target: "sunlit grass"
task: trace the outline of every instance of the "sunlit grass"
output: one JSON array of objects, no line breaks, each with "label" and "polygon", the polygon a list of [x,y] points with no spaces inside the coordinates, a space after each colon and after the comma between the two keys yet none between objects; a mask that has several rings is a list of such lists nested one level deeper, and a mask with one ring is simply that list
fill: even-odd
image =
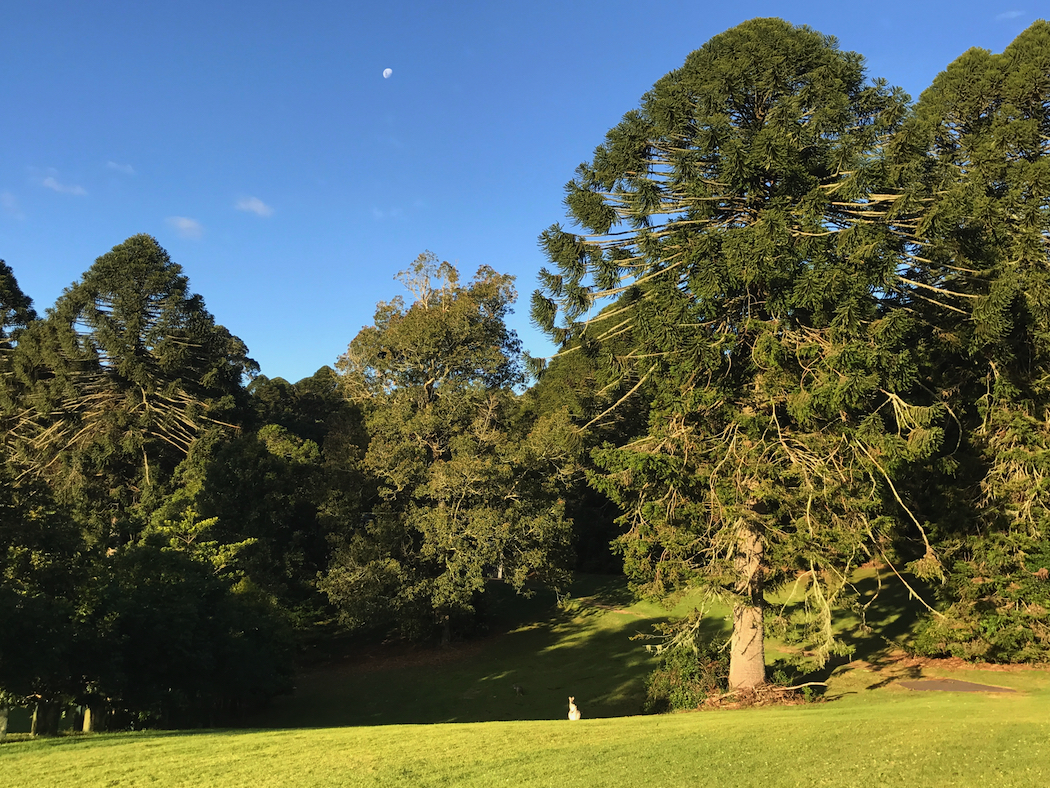
[{"label": "sunlit grass", "polygon": [[[444,651],[411,652],[392,658],[382,648],[301,676],[296,694],[282,700],[249,731],[143,732],[9,742],[0,747],[0,786],[220,786],[532,786],[864,786],[1034,786],[1050,784],[1050,673],[1036,670],[961,670],[954,677],[1018,690],[1010,695],[912,692],[896,682],[919,674],[920,668],[880,662],[885,650],[907,635],[911,619],[897,612],[902,600],[889,595],[871,609],[866,630],[848,615],[839,618],[860,659],[828,670],[828,702],[799,706],[699,712],[647,717],[636,716],[643,700],[644,678],[657,659],[631,638],[672,614],[659,605],[634,601],[618,581],[586,577],[560,609],[550,598],[494,600],[494,634]],[[579,723],[566,720],[566,699],[574,694],[585,716]],[[711,628],[726,626],[727,609],[709,608]],[[951,675],[946,666],[924,666],[923,675]],[[683,599],[673,613],[684,614],[701,600]],[[789,645],[772,643],[771,658],[792,652]]]},{"label": "sunlit grass", "polygon": [[290,786],[590,786],[637,785],[692,786],[754,785],[759,786],[1035,786],[1048,784],[1050,772],[1050,724],[1046,711],[1050,696],[1045,675],[1037,682],[1026,673],[1027,693],[1009,696],[919,693],[887,688],[827,704],[614,719],[538,721],[239,732],[141,733],[7,744],[0,749],[0,784],[7,786]]}]

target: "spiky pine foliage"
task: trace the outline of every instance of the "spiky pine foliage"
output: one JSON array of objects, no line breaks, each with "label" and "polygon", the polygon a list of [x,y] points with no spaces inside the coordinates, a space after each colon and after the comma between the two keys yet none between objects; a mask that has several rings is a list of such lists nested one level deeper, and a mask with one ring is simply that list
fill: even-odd
[{"label": "spiky pine foliage", "polygon": [[37,317],[32,305],[32,299],[25,295],[20,288],[10,266],[4,261],[0,259],[0,349],[9,349],[9,341],[13,332],[25,327]]},{"label": "spiky pine foliage", "polygon": [[[11,413],[17,409],[12,398],[15,392],[14,375],[12,364],[18,335],[29,325],[37,319],[37,315],[32,305],[32,301],[20,288],[12,270],[4,261],[0,259],[0,426],[0,446],[8,447],[9,431],[16,421],[11,418]],[[2,460],[7,461],[6,452]]]},{"label": "spiky pine foliage", "polygon": [[[555,224],[540,237],[554,270],[544,270],[531,316],[557,340],[627,345],[617,353],[595,354],[651,399],[648,433],[628,444],[597,451],[594,484],[623,506],[626,532],[619,541],[628,573],[640,587],[657,595],[700,584],[732,599],[734,608],[731,684],[737,688],[763,682],[762,617],[765,587],[814,569],[811,600],[824,654],[834,648],[828,616],[850,567],[880,551],[903,508],[893,481],[908,463],[931,453],[941,442],[943,411],[918,384],[927,362],[922,331],[899,306],[908,286],[899,279],[900,224],[911,222],[916,198],[888,186],[899,168],[884,152],[908,109],[903,92],[866,79],[860,55],[839,50],[833,38],[775,19],[755,19],[715,37],[659,82],[607,137],[567,187],[568,214],[589,234],[575,235]],[[616,321],[603,311],[601,331],[585,318],[591,305],[614,296],[622,299]]]},{"label": "spiky pine foliage", "polygon": [[200,296],[189,293],[187,279],[152,237],[138,234],[99,258],[80,280],[66,289],[46,316],[21,332],[6,382],[8,411],[15,417],[9,435],[14,447],[14,460],[26,473],[49,480],[66,501],[80,507],[101,533],[138,516],[131,513],[158,482],[163,482],[199,435],[213,428],[226,428],[242,394],[242,376],[258,371],[242,342],[213,320]]},{"label": "spiky pine foliage", "polygon": [[931,621],[922,641],[927,651],[1007,661],[1050,659],[1050,476],[1050,155],[1050,24],[1041,20],[1024,32],[1000,55],[973,48],[954,61],[921,97],[910,141],[920,149],[921,182],[928,188],[927,207],[910,242],[913,277],[924,282],[911,306],[937,329],[940,388],[958,416],[963,435],[953,476],[935,475],[926,483],[952,491],[937,525],[951,563],[949,581],[941,590],[948,619]]}]

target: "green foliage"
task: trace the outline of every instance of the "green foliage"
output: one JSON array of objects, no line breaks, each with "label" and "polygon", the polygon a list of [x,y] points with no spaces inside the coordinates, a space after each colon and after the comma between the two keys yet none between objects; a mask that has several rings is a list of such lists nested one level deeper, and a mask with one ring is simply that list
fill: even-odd
[{"label": "green foliage", "polygon": [[699,708],[707,698],[723,694],[728,690],[729,654],[727,650],[707,643],[697,645],[677,644],[664,651],[658,668],[651,673],[646,682],[646,699],[643,710],[647,713],[661,713]]},{"label": "green foliage", "polygon": [[149,497],[164,483],[197,437],[211,430],[228,429],[242,398],[242,377],[257,371],[242,342],[213,321],[200,296],[189,294],[187,279],[152,237],[136,235],[97,260],[78,282],[66,289],[44,320],[34,322],[22,332],[11,362],[14,375],[5,377],[6,401],[15,421],[9,436],[14,448],[13,458],[25,471],[50,482],[67,503],[76,504],[103,541],[127,539],[147,517],[135,507],[156,505]]},{"label": "green foliage", "polygon": [[[257,370],[241,342],[215,322],[180,270],[150,236],[135,236],[103,256],[60,297],[45,319],[37,321],[5,265],[0,269],[3,333],[0,343],[0,401],[5,452],[0,500],[0,688],[37,708],[44,733],[53,731],[57,704],[73,701],[156,724],[200,723],[261,702],[287,687],[291,652],[285,616],[273,599],[243,578],[244,554],[258,541],[252,537],[229,538],[220,519],[196,506],[201,480],[185,470],[174,476],[180,461],[188,468],[228,437],[244,414],[243,377]],[[274,427],[262,437],[277,455],[291,454],[290,462],[309,463],[310,449]]]},{"label": "green foliage", "polygon": [[37,318],[31,299],[22,292],[11,268],[4,261],[0,259],[0,351],[10,349],[10,342],[13,332],[28,325]]},{"label": "green foliage", "polygon": [[230,440],[199,441],[174,476],[180,487],[159,508],[154,520],[176,523],[198,515],[210,523],[210,537],[223,547],[229,561],[222,561],[224,571],[245,575],[272,592],[299,601],[325,562],[327,548],[317,510],[323,491],[323,470],[319,448],[313,441],[302,439],[278,425],[270,425]]},{"label": "green foliage", "polygon": [[377,305],[374,325],[362,329],[338,363],[344,393],[364,409],[368,443],[360,468],[376,482],[375,497],[356,523],[347,523],[341,545],[321,585],[348,623],[353,626],[394,625],[407,635],[425,636],[438,627],[447,640],[454,622],[469,621],[489,579],[500,579],[523,591],[527,579],[556,584],[563,580],[571,526],[563,517],[561,469],[572,456],[572,432],[565,417],[554,414],[523,424],[510,387],[521,382],[518,338],[504,326],[504,317],[514,296],[511,278],[483,267],[468,285],[460,285],[456,269],[426,253],[400,277],[417,299],[407,308],[400,299]]},{"label": "green foliage", "polygon": [[[577,438],[585,454],[605,443],[623,444],[645,432],[648,403],[640,396],[624,397],[630,387],[622,378],[625,365],[630,365],[631,344],[614,339],[617,331],[622,329],[622,312],[630,303],[629,296],[623,296],[605,309],[588,327],[584,337],[570,341],[540,372],[536,383],[522,396],[522,407],[531,414],[548,414],[564,410],[581,429]],[[622,564],[609,547],[621,530],[614,520],[623,513],[607,496],[588,484],[581,467],[580,472],[571,477],[565,492],[566,514],[572,520],[575,534],[576,567],[579,571],[610,573],[621,572]]]},{"label": "green foliage", "polygon": [[944,617],[927,620],[916,646],[923,653],[994,662],[1050,662],[1050,458],[1050,435],[1045,422],[1018,409],[997,408],[989,413],[982,447],[993,460],[983,481],[984,494],[977,512],[979,532],[967,531],[965,523],[947,532],[949,576],[938,592],[944,604]]},{"label": "green foliage", "polygon": [[76,621],[79,588],[86,580],[89,570],[83,554],[85,546],[78,525],[55,504],[46,487],[31,483],[19,483],[7,467],[0,465],[0,691],[22,704],[31,704],[39,700],[54,701],[77,692],[78,646],[83,634]]},{"label": "green foliage", "polygon": [[140,543],[126,546],[107,558],[107,565],[86,593],[85,618],[95,637],[86,647],[92,656],[88,699],[105,706],[133,711],[142,722],[168,726],[224,717],[231,712],[253,707],[290,687],[291,663],[290,634],[279,610],[246,581],[232,587],[215,573],[210,562],[202,561],[182,548],[165,545],[159,535],[150,535]]},{"label": "green foliage", "polygon": [[948,577],[939,594],[943,616],[929,621],[920,645],[926,652],[1000,661],[1047,661],[1050,657],[1046,612],[1050,595],[1039,574],[1047,560],[1050,501],[1047,485],[1050,399],[1050,252],[1045,241],[1050,233],[1050,157],[1045,144],[1050,123],[1050,25],[1040,20],[1027,29],[1000,55],[973,48],[954,61],[922,96],[908,141],[915,146],[924,203],[910,240],[914,250],[908,278],[925,283],[912,298],[913,309],[937,329],[937,384],[956,421],[960,437],[952,461],[921,480],[925,488],[939,490],[941,509],[931,513],[937,539],[945,545]]},{"label": "green foliage", "polygon": [[271,424],[280,426],[303,439],[311,441],[320,448],[339,417],[346,416],[350,407],[338,389],[338,374],[328,366],[321,368],[312,376],[291,384],[281,378],[270,379],[263,375],[256,376],[248,386],[255,423],[260,427]]},{"label": "green foliage", "polygon": [[409,387],[418,387],[427,398],[443,387],[459,391],[478,385],[487,388],[503,388],[523,383],[519,357],[520,343],[515,333],[507,329],[503,320],[516,296],[512,278],[483,265],[468,286],[459,286],[457,269],[427,252],[397,277],[417,299],[406,310],[402,297],[377,304],[373,326],[361,329],[337,364],[344,393],[357,402]]},{"label": "green foliage", "polygon": [[[943,440],[944,408],[921,382],[928,364],[927,327],[899,308],[896,274],[903,247],[892,222],[902,196],[890,192],[897,169],[884,148],[907,114],[907,96],[879,80],[867,81],[859,54],[841,51],[833,38],[774,19],[754,19],[717,36],[653,86],[567,186],[569,216],[590,235],[574,235],[554,225],[540,239],[555,272],[543,274],[532,317],[557,339],[619,348],[591,352],[605,375],[620,379],[623,391],[644,401],[649,423],[634,440],[619,439],[594,451],[591,483],[625,511],[618,546],[635,587],[657,596],[699,585],[717,590],[742,608],[762,609],[765,587],[816,567],[834,568],[820,602],[827,611],[850,568],[884,549],[903,501],[895,487],[910,466],[935,454]],[[590,306],[605,298],[621,300],[591,321],[583,319]],[[617,327],[597,334],[593,326],[603,318]],[[761,648],[747,658],[759,662]]]}]

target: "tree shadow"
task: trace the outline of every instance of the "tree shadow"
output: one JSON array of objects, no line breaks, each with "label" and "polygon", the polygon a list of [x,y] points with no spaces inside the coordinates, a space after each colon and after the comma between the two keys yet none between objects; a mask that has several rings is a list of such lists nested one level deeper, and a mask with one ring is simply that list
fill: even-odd
[{"label": "tree shadow", "polygon": [[[570,596],[559,606],[552,593],[523,600],[496,596],[490,602],[493,635],[445,648],[417,648],[411,655],[385,659],[379,654],[369,661],[335,664],[299,677],[297,693],[277,700],[267,714],[247,720],[254,727],[312,727],[556,719],[567,717],[569,695],[574,697],[585,718],[619,717],[641,713],[645,695],[645,679],[659,661],[639,637],[653,634],[653,625],[669,620],[672,614],[650,605],[639,605],[620,576],[584,576],[572,587]],[[719,620],[704,624],[711,636],[719,635]]]},{"label": "tree shadow", "polygon": [[[823,666],[798,670],[796,681],[826,682],[833,675],[843,676],[857,669],[870,670],[877,681],[863,686],[865,690],[879,689],[897,681],[921,676],[921,666],[916,664],[901,664],[901,652],[907,652],[916,628],[926,610],[925,606],[900,579],[889,570],[877,570],[855,580],[853,584],[858,596],[853,609],[838,612],[835,619],[837,639],[850,650],[848,655],[833,655]],[[905,581],[928,602],[934,597],[929,586],[912,576],[904,574]],[[826,696],[826,690],[822,688],[814,691]]]}]

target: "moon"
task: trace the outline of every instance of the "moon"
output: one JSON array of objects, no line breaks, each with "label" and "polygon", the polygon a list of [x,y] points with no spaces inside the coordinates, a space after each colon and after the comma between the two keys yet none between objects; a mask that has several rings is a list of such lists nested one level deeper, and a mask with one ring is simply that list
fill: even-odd
[{"label": "moon", "polygon": [[383,78],[385,79],[389,78],[392,74],[392,69],[388,68],[385,68],[382,73]]}]

